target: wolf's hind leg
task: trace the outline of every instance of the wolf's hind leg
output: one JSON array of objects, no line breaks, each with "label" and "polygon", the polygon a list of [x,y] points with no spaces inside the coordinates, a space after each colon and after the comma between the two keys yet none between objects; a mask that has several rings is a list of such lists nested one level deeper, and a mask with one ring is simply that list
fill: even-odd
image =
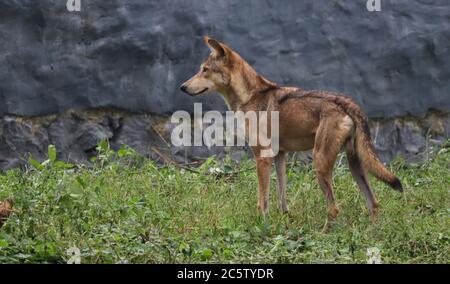
[{"label": "wolf's hind leg", "polygon": [[327,232],[340,211],[339,207],[337,206],[333,192],[332,177],[332,172],[335,161],[339,152],[346,141],[353,127],[353,123],[349,117],[336,111],[334,112],[330,112],[327,116],[323,117],[319,125],[316,135],[313,153],[314,164],[318,181],[326,199],[328,208],[327,218],[324,226],[322,232]]},{"label": "wolf's hind leg", "polygon": [[353,141],[349,141],[346,146],[346,152],[350,170],[352,175],[356,182],[361,192],[365,195],[366,201],[369,211],[372,222],[375,222],[376,220],[378,208],[378,203],[370,187],[370,184],[365,171],[360,160],[355,151]]}]

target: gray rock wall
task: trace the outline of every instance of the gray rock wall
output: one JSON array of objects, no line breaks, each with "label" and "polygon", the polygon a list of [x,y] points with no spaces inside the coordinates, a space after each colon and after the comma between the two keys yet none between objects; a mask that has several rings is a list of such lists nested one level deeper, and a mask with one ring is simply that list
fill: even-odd
[{"label": "gray rock wall", "polygon": [[[209,149],[205,146],[200,147],[170,147],[169,143],[172,129],[176,126],[170,123],[170,118],[162,116],[143,114],[134,114],[112,110],[69,111],[62,114],[32,118],[9,116],[0,119],[0,170],[6,170],[27,164],[29,154],[38,161],[47,160],[47,145],[55,145],[58,152],[58,158],[73,163],[89,163],[90,158],[96,155],[96,147],[101,140],[109,140],[110,145],[115,151],[125,145],[130,146],[142,155],[163,163],[170,160],[182,163],[187,161],[192,162],[204,160],[212,155],[222,158],[226,155],[230,155],[238,161],[244,154],[252,155],[247,147],[213,147]],[[377,152],[385,163],[397,156],[402,156],[409,164],[425,160],[432,156],[447,140],[450,135],[450,113],[430,112],[425,118],[421,119],[408,116],[394,119],[380,119],[372,120],[370,124],[372,136]],[[298,156],[304,161],[309,161],[311,157],[310,153],[303,153]]]},{"label": "gray rock wall", "polygon": [[[382,11],[369,13],[366,9],[366,0],[314,0],[309,1],[215,0],[111,0],[105,1],[81,0],[82,12],[70,14],[66,9],[66,0],[1,0],[0,7],[0,115],[40,115],[61,113],[70,108],[112,107],[135,112],[169,113],[179,109],[191,110],[193,99],[178,92],[178,85],[195,72],[199,63],[208,52],[201,39],[206,34],[225,41],[239,52],[264,75],[282,84],[295,85],[309,88],[335,90],[349,94],[359,102],[371,117],[390,117],[407,114],[422,116],[430,109],[450,110],[450,0],[382,0]],[[207,105],[203,109],[224,109],[225,105],[217,94],[206,98],[199,99]]]}]

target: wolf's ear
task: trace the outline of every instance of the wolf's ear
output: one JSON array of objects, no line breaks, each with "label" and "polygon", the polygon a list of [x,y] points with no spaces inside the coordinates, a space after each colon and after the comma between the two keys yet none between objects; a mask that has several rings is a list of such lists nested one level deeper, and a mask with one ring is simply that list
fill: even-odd
[{"label": "wolf's ear", "polygon": [[218,41],[209,37],[205,36],[204,39],[205,42],[208,46],[213,54],[218,58],[227,57],[229,51],[227,47]]}]

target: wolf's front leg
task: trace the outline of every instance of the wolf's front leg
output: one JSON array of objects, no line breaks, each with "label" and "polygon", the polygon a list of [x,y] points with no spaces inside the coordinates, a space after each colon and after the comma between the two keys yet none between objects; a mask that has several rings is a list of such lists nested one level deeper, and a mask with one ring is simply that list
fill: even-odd
[{"label": "wolf's front leg", "polygon": [[270,184],[270,175],[273,159],[273,158],[260,157],[256,157],[257,172],[258,178],[258,188],[259,190],[258,205],[261,211],[264,216],[268,213],[268,204]]},{"label": "wolf's front leg", "polygon": [[276,170],[277,176],[277,183],[278,181],[277,187],[280,203],[280,208],[283,213],[287,213],[288,209],[286,201],[286,153],[284,152],[279,152],[279,153],[275,159]]}]

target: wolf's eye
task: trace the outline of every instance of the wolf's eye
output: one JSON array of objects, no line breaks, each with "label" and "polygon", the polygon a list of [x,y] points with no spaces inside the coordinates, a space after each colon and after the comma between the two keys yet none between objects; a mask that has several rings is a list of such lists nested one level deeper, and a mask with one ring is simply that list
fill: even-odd
[{"label": "wolf's eye", "polygon": [[202,72],[206,72],[210,70],[208,67],[203,67]]}]

